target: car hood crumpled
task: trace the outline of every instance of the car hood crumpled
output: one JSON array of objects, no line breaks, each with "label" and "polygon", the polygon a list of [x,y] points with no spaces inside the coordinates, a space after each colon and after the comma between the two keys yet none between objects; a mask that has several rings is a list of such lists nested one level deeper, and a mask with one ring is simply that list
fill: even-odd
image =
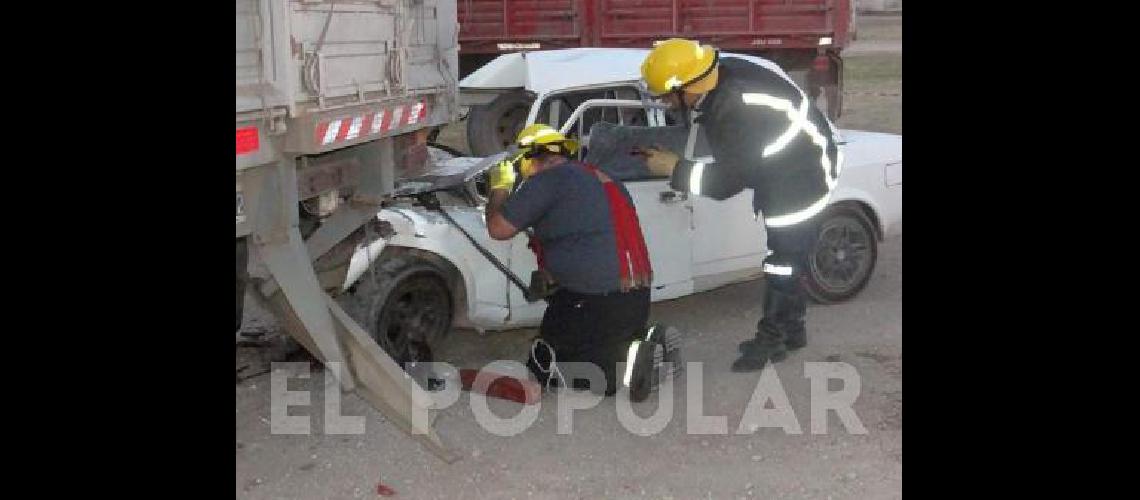
[{"label": "car hood crumpled", "polygon": [[422,193],[452,189],[469,181],[477,175],[507,156],[509,152],[505,151],[485,158],[471,157],[456,157],[438,163],[424,174],[413,178],[403,179],[397,182],[396,191],[396,196],[408,196]]}]

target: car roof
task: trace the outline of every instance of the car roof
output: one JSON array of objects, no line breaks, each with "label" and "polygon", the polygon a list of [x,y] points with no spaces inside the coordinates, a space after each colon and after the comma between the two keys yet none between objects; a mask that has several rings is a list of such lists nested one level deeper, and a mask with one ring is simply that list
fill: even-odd
[{"label": "car roof", "polygon": [[469,75],[460,82],[461,89],[491,89],[524,88],[537,94],[541,94],[552,90],[639,80],[641,64],[649,49],[601,48],[592,47],[508,53],[501,55]]},{"label": "car roof", "polygon": [[[650,49],[590,47],[508,53],[499,56],[466,77],[459,83],[462,90],[490,90],[523,88],[536,94],[542,94],[556,90],[631,82],[637,82],[640,78],[640,67]],[[745,59],[764,66],[791,80],[782,68],[771,61],[757,56],[724,52],[720,56]]]}]

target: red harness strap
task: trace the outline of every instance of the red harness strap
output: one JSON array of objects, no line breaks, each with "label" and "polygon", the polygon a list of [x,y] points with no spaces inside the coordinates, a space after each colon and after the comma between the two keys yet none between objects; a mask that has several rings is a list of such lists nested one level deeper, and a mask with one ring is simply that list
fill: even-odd
[{"label": "red harness strap", "polygon": [[652,269],[636,211],[626,198],[616,183],[611,180],[602,180],[600,173],[594,165],[583,164],[585,168],[598,177],[603,184],[606,193],[617,246],[617,253],[622,292],[633,288],[648,287],[652,281]]},{"label": "red harness strap", "polygon": [[[586,169],[595,175],[602,184],[606,193],[608,205],[617,245],[616,249],[618,258],[621,288],[623,292],[631,289],[650,286],[652,281],[652,268],[636,211],[615,183],[610,180],[602,180],[599,170],[594,165],[582,164]],[[528,240],[528,246],[536,256],[538,269],[544,269],[544,253],[539,239],[530,233]]]},{"label": "red harness strap", "polygon": [[545,269],[544,253],[539,240],[533,233],[528,233],[528,246],[536,256],[537,265],[538,269]]}]

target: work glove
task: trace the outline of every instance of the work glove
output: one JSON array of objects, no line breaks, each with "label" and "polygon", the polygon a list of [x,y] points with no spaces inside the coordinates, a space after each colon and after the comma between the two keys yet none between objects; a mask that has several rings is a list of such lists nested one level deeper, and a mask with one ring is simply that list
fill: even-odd
[{"label": "work glove", "polygon": [[675,153],[658,147],[650,147],[642,150],[641,153],[645,157],[648,168],[651,174],[655,176],[662,176],[666,177],[671,176],[679,160],[679,156]]},{"label": "work glove", "polygon": [[512,189],[516,180],[516,174],[513,160],[509,159],[504,159],[491,168],[488,173],[488,182],[490,190],[501,189],[508,191]]}]

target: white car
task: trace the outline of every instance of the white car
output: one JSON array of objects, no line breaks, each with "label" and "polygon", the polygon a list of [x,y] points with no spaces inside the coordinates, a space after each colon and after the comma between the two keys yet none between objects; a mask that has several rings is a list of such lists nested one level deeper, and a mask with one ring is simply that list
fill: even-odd
[{"label": "white car", "polygon": [[[398,362],[425,358],[425,349],[442,340],[452,325],[488,330],[538,326],[545,307],[544,301],[528,302],[522,291],[485,257],[463,233],[438,212],[407,197],[377,214],[384,234],[357,247],[344,284],[341,302]],[[761,276],[766,250],[763,226],[751,211],[751,189],[722,202],[671,190],[667,177],[625,180],[639,215],[654,271],[652,301],[672,299]],[[588,155],[592,125],[600,122],[653,127],[670,125],[671,118],[644,98],[637,84],[637,70],[646,50],[585,48],[502,55],[462,81],[464,92],[526,93],[533,96],[524,123],[547,122],[580,139]],[[824,213],[806,277],[807,290],[816,301],[827,303],[849,299],[862,289],[874,270],[878,241],[901,230],[901,135],[845,130],[841,134],[843,166],[828,209]],[[458,179],[454,189],[436,193],[441,210],[514,274],[527,281],[537,264],[523,233],[506,242],[489,238],[484,221],[483,173],[497,158],[454,157],[436,148],[439,178]]]}]

